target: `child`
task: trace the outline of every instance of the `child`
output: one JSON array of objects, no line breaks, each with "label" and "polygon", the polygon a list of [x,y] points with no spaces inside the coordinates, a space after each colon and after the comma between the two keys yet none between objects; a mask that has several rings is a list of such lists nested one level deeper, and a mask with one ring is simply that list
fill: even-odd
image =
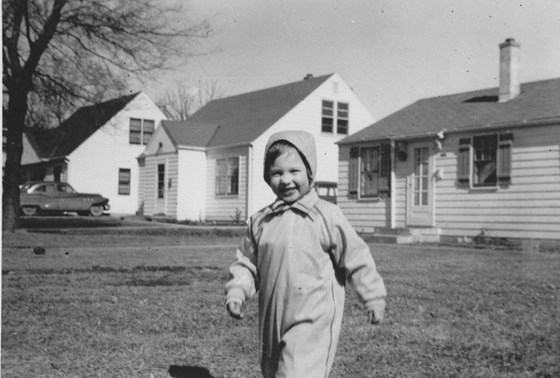
[{"label": "child", "polygon": [[337,206],[319,198],[313,187],[317,164],[314,137],[305,131],[285,131],[271,135],[266,148],[264,178],[277,197],[274,202],[251,217],[247,231],[237,252],[237,260],[230,267],[231,279],[226,285],[226,307],[231,316],[239,319],[243,317],[242,307],[244,302],[259,291],[259,333],[262,349],[261,366],[263,377],[309,378],[327,377],[332,366],[342,322],[346,276],[350,278],[369,315],[370,322],[376,324],[383,320],[386,293],[382,277],[377,273],[374,261],[366,244],[356,233]]}]

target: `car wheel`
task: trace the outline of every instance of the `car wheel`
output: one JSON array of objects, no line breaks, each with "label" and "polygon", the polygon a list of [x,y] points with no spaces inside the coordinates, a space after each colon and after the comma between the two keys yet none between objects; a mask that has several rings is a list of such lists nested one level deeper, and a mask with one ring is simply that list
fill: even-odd
[{"label": "car wheel", "polygon": [[37,208],[34,206],[23,206],[21,209],[23,214],[26,216],[33,216],[37,214]]},{"label": "car wheel", "polygon": [[103,206],[99,205],[92,205],[90,209],[90,214],[93,216],[97,217],[102,215],[103,213]]}]

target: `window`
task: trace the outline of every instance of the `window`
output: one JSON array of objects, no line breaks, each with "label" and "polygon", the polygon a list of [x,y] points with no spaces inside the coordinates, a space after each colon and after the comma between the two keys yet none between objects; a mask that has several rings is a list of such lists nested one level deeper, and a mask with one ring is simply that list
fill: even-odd
[{"label": "window", "polygon": [[[323,100],[322,103],[322,119],[321,128],[322,132],[330,133],[334,133],[334,126],[336,121],[336,133],[341,134],[348,135],[349,115],[349,104],[347,103],[338,102]],[[335,111],[335,105],[336,107],[336,114]]]},{"label": "window", "polygon": [[475,136],[473,139],[473,187],[486,186],[495,186],[497,182],[497,167],[496,163],[497,155],[497,135],[489,135],[487,136]]},{"label": "window", "polygon": [[334,116],[334,102],[332,101],[327,101],[323,100],[322,103],[322,124],[321,128],[322,132],[326,132],[331,133],[333,132]]},{"label": "window", "polygon": [[338,103],[337,106],[338,106],[337,113],[337,134],[342,134],[347,135],[348,133],[348,128],[349,118],[348,120],[349,112],[349,104],[347,103]]},{"label": "window", "polygon": [[216,180],[215,195],[238,195],[239,177],[239,157],[234,157],[236,158],[218,159],[216,162]]},{"label": "window", "polygon": [[165,190],[165,164],[158,164],[157,169],[157,197],[158,199],[162,199],[164,198]]},{"label": "window", "polygon": [[390,174],[391,170],[390,163],[390,144],[379,144],[379,145],[363,147],[353,147],[350,149],[349,172],[348,171],[349,185],[348,193],[351,197],[364,198],[374,198],[382,195],[389,195],[390,189]]},{"label": "window", "polygon": [[118,194],[121,195],[130,195],[131,177],[131,170],[129,169],[121,169],[123,168],[119,169],[118,180]]},{"label": "window", "polygon": [[130,125],[129,144],[138,144],[147,145],[153,134],[155,129],[155,121],[136,118],[130,118]]},{"label": "window", "polygon": [[472,138],[460,138],[459,143],[457,165],[457,176],[459,185],[463,187],[484,188],[491,188],[500,185],[509,185],[511,178],[511,159],[513,140],[513,135],[508,133],[503,134],[494,134],[473,136]]}]

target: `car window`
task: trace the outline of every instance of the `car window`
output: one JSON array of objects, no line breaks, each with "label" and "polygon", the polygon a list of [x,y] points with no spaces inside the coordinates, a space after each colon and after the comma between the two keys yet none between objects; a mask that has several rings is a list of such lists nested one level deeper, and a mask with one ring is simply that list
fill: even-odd
[{"label": "car window", "polygon": [[42,193],[46,192],[46,185],[36,185],[35,187],[31,187],[28,191],[30,193]]},{"label": "car window", "polygon": [[73,188],[70,185],[66,184],[59,184],[58,187],[58,191],[64,193],[73,193],[75,192]]}]

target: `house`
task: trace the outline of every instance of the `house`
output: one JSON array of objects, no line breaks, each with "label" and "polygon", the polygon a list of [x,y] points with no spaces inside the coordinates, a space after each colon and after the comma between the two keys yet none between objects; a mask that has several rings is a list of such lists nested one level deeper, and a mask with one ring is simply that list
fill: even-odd
[{"label": "house", "polygon": [[419,100],[339,142],[339,191],[338,204],[357,230],[366,233],[388,229],[405,231],[404,241],[437,241],[448,238],[465,241],[478,235],[499,238],[560,239],[560,78],[519,84],[518,75],[520,45],[515,40],[509,39],[500,45],[500,87]]},{"label": "house", "polygon": [[28,129],[24,134],[23,140],[22,171],[22,182],[31,180],[64,181],[69,183],[79,192],[97,192],[108,198],[112,214],[136,214],[138,204],[138,164],[136,158],[144,149],[160,123],[165,116],[149,97],[143,91],[94,105],[80,108],[59,126],[53,129]]},{"label": "house", "polygon": [[316,77],[308,75],[305,80],[212,101],[202,108],[186,121],[164,121],[138,160],[140,167],[140,207],[145,215],[163,215],[181,220],[206,221],[243,221],[250,215],[273,201],[274,197],[263,178],[264,149],[270,135],[278,131],[294,129],[305,130],[315,135],[319,158],[317,181],[337,182],[338,147],[334,143],[350,134],[358,131],[373,121],[371,114],[339,75],[335,74]]}]

